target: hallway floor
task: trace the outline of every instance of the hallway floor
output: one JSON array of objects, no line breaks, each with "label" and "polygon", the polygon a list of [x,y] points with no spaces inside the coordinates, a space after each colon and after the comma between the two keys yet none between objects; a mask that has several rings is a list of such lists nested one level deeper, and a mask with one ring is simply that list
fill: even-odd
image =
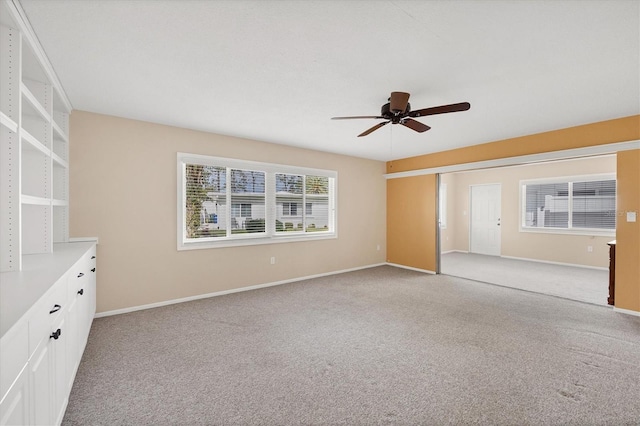
[{"label": "hallway floor", "polygon": [[441,272],[445,274],[503,286],[525,290],[600,305],[607,305],[609,274],[607,270],[585,268],[513,259],[469,253],[454,252],[441,255]]}]

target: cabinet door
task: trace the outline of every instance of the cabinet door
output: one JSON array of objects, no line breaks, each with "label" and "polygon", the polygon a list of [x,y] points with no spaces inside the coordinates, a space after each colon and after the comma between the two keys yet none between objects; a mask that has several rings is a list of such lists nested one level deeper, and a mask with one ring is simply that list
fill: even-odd
[{"label": "cabinet door", "polygon": [[69,391],[68,386],[69,381],[67,378],[67,343],[66,341],[69,336],[69,331],[66,327],[66,322],[64,317],[57,327],[61,333],[57,340],[49,339],[53,341],[53,349],[51,352],[53,371],[52,369],[53,414],[54,424],[60,424],[67,404]]},{"label": "cabinet door", "polygon": [[25,425],[30,424],[29,411],[29,382],[27,379],[29,369],[25,368],[18,377],[11,387],[0,405],[0,425]]},{"label": "cabinet door", "polygon": [[69,308],[66,317],[66,330],[67,332],[65,336],[66,344],[66,357],[67,363],[66,367],[67,389],[70,390],[73,384],[76,371],[82,352],[80,351],[79,336],[79,331],[78,327],[79,321],[79,304],[76,296],[74,297],[69,304]]},{"label": "cabinet door", "polygon": [[29,363],[29,368],[31,397],[30,399],[32,423],[38,425],[45,425],[52,424],[52,356],[53,340],[51,339],[43,343],[32,357]]},{"label": "cabinet door", "polygon": [[41,344],[29,362],[30,384],[30,397],[32,423],[38,425],[45,425],[58,424],[65,410],[68,394],[67,363],[66,354],[67,350],[66,343],[67,331],[65,327],[65,321],[63,317],[54,327],[50,337]]}]

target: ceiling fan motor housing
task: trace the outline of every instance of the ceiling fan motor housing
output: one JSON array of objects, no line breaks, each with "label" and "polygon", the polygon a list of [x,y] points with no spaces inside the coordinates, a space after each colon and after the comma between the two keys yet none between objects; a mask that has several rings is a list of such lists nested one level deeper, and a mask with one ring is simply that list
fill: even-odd
[{"label": "ceiling fan motor housing", "polygon": [[390,103],[385,103],[381,108],[381,116],[386,119],[390,120],[395,124],[399,123],[401,118],[404,118],[411,110],[410,102],[409,104],[408,102],[405,111],[401,111],[397,112],[391,110]]}]

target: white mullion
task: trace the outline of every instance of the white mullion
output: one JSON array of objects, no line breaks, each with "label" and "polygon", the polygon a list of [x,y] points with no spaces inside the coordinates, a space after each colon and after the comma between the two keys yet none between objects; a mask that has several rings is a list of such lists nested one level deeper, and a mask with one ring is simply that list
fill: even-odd
[{"label": "white mullion", "polygon": [[226,197],[225,217],[226,237],[231,237],[231,222],[232,208],[231,185],[232,187],[231,180],[231,170],[230,166],[225,168],[226,176],[226,182],[225,199]]},{"label": "white mullion", "polygon": [[332,225],[332,229],[328,229],[332,232],[337,232],[337,217],[336,213],[337,193],[337,188],[335,184],[336,178],[331,178],[331,176],[328,180],[328,215],[327,219],[328,223]]},{"label": "white mullion", "polygon": [[307,219],[306,198],[306,175],[302,175],[303,186],[302,197],[302,222],[303,226],[302,229],[306,234],[307,224]]},{"label": "white mullion", "polygon": [[265,231],[267,236],[271,237],[275,235],[275,225],[276,211],[277,207],[275,198],[276,194],[275,187],[275,172],[265,172]]},{"label": "white mullion", "polygon": [[573,182],[569,180],[568,185],[568,199],[567,197],[568,205],[568,229],[573,229],[572,217],[573,209]]}]

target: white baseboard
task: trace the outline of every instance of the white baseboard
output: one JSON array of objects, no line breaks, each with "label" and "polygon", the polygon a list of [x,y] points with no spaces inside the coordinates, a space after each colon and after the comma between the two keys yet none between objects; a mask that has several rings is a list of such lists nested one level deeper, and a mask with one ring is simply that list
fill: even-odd
[{"label": "white baseboard", "polygon": [[625,314],[635,316],[639,316],[640,318],[640,312],[636,311],[630,310],[615,307],[612,309],[616,312],[619,312]]},{"label": "white baseboard", "polygon": [[180,303],[241,292],[274,286],[300,281],[327,276],[339,274],[386,265],[386,263],[375,264],[324,273],[267,283],[233,289],[210,293],[159,302],[120,309],[96,313],[94,318],[98,318],[122,314]]},{"label": "white baseboard", "polygon": [[453,249],[455,250],[452,250],[441,252],[442,255],[452,253],[468,253],[468,251],[464,250],[459,250]]},{"label": "white baseboard", "polygon": [[417,268],[407,266],[388,262],[387,261],[386,265],[395,267],[405,269],[416,271],[429,274],[437,274],[435,273],[437,272],[428,270]]},{"label": "white baseboard", "polygon": [[502,256],[501,254],[500,258],[519,260],[533,262],[550,264],[563,266],[567,266],[599,270],[607,271],[610,269],[606,267],[600,267],[568,263],[558,262],[543,260],[534,259],[517,257],[509,256]]}]

